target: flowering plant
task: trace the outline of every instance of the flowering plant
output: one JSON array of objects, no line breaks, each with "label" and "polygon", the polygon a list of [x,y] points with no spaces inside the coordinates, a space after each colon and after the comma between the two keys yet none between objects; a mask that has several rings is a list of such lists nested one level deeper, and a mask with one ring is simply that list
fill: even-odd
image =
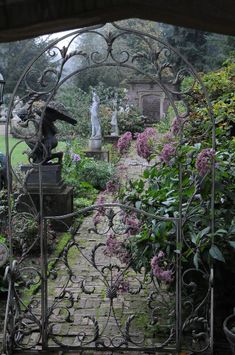
[{"label": "flowering plant", "polygon": [[[149,167],[140,179],[133,182],[120,192],[119,198],[133,206],[159,216],[175,218],[179,216],[179,206],[182,202],[182,223],[183,245],[176,245],[176,231],[172,222],[164,220],[141,221],[138,233],[128,238],[128,247],[132,254],[136,256],[133,267],[139,270],[143,267],[148,271],[152,271],[155,276],[161,281],[174,280],[174,274],[172,267],[176,259],[177,252],[181,254],[181,258],[184,269],[194,268],[209,273],[211,259],[216,263],[225,263],[235,275],[235,268],[233,254],[235,247],[235,147],[234,134],[234,123],[231,127],[231,121],[235,119],[235,101],[229,101],[227,109],[223,109],[220,113],[216,110],[225,99],[221,95],[231,98],[231,92],[222,93],[224,89],[218,89],[218,100],[213,102],[214,110],[221,115],[216,117],[217,151],[212,148],[211,135],[211,123],[207,117],[208,113],[202,105],[203,101],[196,86],[195,96],[189,97],[189,105],[191,109],[187,118],[178,117],[173,120],[169,131],[159,139],[159,144],[151,147],[153,153],[158,153],[159,159],[155,160],[155,164]],[[211,204],[212,168],[215,164],[215,199],[214,203],[215,233],[211,229]],[[143,132],[140,136],[140,141],[138,153],[148,160],[152,153],[145,154],[148,141]],[[231,75],[231,71],[227,71],[227,78],[234,87],[234,79]],[[179,137],[183,135],[183,145]],[[213,87],[213,94],[216,99],[215,92]],[[179,189],[182,193],[179,198]],[[205,80],[208,80],[208,73]]]},{"label": "flowering plant", "polygon": [[165,163],[170,164],[170,163],[172,159],[176,154],[176,148],[174,144],[172,143],[167,143],[165,144],[164,144],[163,148],[159,156],[160,160]]},{"label": "flowering plant", "polygon": [[211,168],[212,162],[215,157],[215,153],[214,149],[210,148],[206,148],[202,150],[197,157],[196,163],[196,167],[200,175],[203,176],[211,170]]},{"label": "flowering plant", "polygon": [[84,151],[77,140],[69,141],[68,140],[66,150],[64,155],[63,168],[63,178],[67,184],[73,186],[74,190],[75,202],[77,198],[81,198],[85,199],[92,204],[99,190],[105,190],[106,186],[113,176],[114,169],[111,163],[100,161],[95,161],[94,159],[86,157]]},{"label": "flowering plant", "polygon": [[119,152],[120,153],[122,154],[126,152],[130,146],[132,139],[132,133],[128,131],[129,132],[125,132],[119,139],[117,143],[117,147]]},{"label": "flowering plant", "polygon": [[153,257],[151,261],[151,265],[152,271],[154,276],[158,278],[159,280],[167,282],[172,282],[173,278],[173,273],[172,269],[168,269],[163,263],[163,260],[165,256],[165,254],[163,251],[159,251],[158,254]]},{"label": "flowering plant", "polygon": [[146,128],[143,133],[141,133],[137,134],[137,139],[136,146],[138,155],[148,160],[149,161],[154,151],[153,148],[154,148],[157,137],[157,133],[156,129],[152,128]]}]

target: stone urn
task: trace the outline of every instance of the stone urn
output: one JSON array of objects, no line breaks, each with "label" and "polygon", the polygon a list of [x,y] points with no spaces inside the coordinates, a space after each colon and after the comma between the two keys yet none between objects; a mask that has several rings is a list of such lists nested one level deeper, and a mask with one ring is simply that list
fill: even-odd
[{"label": "stone urn", "polygon": [[235,331],[234,331],[232,331],[232,327],[235,330],[235,314],[233,314],[229,316],[224,320],[223,327],[223,329],[227,339],[230,345],[231,350],[233,355],[235,355]]}]

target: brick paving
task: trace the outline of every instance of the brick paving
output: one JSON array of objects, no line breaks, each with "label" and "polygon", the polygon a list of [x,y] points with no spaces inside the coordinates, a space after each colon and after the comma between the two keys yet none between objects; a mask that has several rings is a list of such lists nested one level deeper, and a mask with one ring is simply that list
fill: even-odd
[{"label": "brick paving", "polygon": [[[61,295],[66,296],[72,296],[75,301],[69,312],[70,322],[63,321],[68,315],[64,308],[56,308],[50,320],[52,324],[53,339],[49,339],[49,345],[53,346],[57,341],[62,343],[66,346],[79,346],[82,342],[87,343],[87,346],[95,346],[95,342],[91,342],[94,332],[94,323],[93,318],[97,321],[102,340],[107,346],[111,346],[119,344],[124,340],[128,318],[135,314],[135,318],[130,324],[130,334],[134,343],[139,343],[144,336],[146,338],[140,346],[150,348],[163,339],[158,339],[154,336],[153,329],[149,326],[151,314],[147,305],[147,298],[152,290],[152,285],[143,284],[143,289],[135,295],[128,292],[120,293],[111,300],[108,295],[112,284],[117,276],[115,268],[110,269],[110,265],[117,263],[121,271],[125,268],[117,258],[105,256],[105,246],[97,249],[95,253],[96,268],[91,263],[93,248],[100,243],[105,243],[108,236],[104,233],[100,235],[88,230],[93,226],[94,214],[85,218],[74,240],[82,247],[80,248],[72,247],[68,254],[68,265],[65,266],[61,260],[57,265],[58,274],[56,281],[52,280],[48,282],[49,296],[49,307],[51,307],[56,297],[60,299]],[[121,159],[119,163],[119,174],[123,181],[128,176],[128,180],[137,178],[143,171],[147,165],[146,161],[138,156],[132,151],[129,155]],[[130,287],[133,291],[137,291],[144,278],[143,274],[136,275],[134,271],[129,271],[128,280]],[[129,342],[129,346],[137,349],[127,354],[142,354],[135,345]],[[68,283],[68,266],[75,277]],[[82,353],[86,355],[95,355],[99,353],[95,352],[89,351]],[[170,301],[169,297],[165,294],[163,297],[162,302]],[[68,294],[64,295],[62,290],[65,283]],[[107,226],[103,220],[100,228],[105,230]],[[114,351],[115,355],[128,353],[124,351]],[[106,194],[106,202],[110,202],[111,196]],[[65,299],[60,304],[66,305]],[[103,273],[104,268],[106,268],[107,274]],[[83,284],[86,291],[81,288]],[[55,323],[53,323],[53,317],[55,317]]]},{"label": "brick paving", "polygon": [[[129,290],[134,292],[124,292],[118,291],[116,296],[110,297],[113,284],[125,267],[117,258],[106,256],[105,251],[105,246],[99,246],[92,255],[92,250],[100,243],[105,243],[107,237],[106,233],[97,234],[90,230],[93,225],[94,214],[85,217],[74,240],[80,247],[73,246],[69,250],[67,260],[61,258],[53,271],[57,274],[57,278],[51,277],[48,282],[48,308],[53,307],[53,311],[49,320],[51,335],[49,339],[49,346],[58,346],[62,344],[66,347],[78,347],[84,344],[87,350],[82,352],[74,350],[71,354],[96,355],[104,353],[108,355],[114,354],[119,355],[124,354],[137,355],[149,353],[138,350],[138,343],[140,343],[140,349],[144,347],[150,348],[159,343],[166,340],[169,335],[169,330],[166,326],[165,333],[160,338],[155,336],[158,329],[150,326],[152,314],[147,304],[148,297],[153,290],[152,284],[144,283],[144,274],[137,274],[131,269],[127,276]],[[121,179],[136,179],[143,172],[147,165],[146,161],[138,156],[132,151],[129,155],[121,159],[118,165]],[[23,342],[25,346],[30,346],[39,338],[36,330],[29,336],[24,337]],[[158,295],[158,300],[163,304],[172,304],[171,296],[163,290],[162,295]],[[131,351],[126,351],[125,347],[121,350],[115,350],[126,338],[127,331],[130,336],[128,343]],[[100,351],[89,350],[98,345],[93,339],[95,332],[99,332],[101,341],[99,345]],[[102,351],[102,341],[105,346],[115,349],[112,351]],[[158,309],[158,316],[169,317],[168,313],[163,313]],[[110,202],[112,195],[106,195],[106,202]],[[107,227],[107,221],[101,224],[101,228]],[[141,283],[143,289],[137,291]],[[40,315],[40,307],[35,313]],[[132,321],[128,322],[134,314],[135,316]],[[111,267],[116,263],[119,267]],[[68,354],[66,351],[59,354]]]}]

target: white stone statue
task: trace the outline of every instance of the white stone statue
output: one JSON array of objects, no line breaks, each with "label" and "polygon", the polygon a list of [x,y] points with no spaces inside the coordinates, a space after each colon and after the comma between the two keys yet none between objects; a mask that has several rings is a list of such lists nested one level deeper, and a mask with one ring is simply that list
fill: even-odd
[{"label": "white stone statue", "polygon": [[95,91],[93,91],[92,104],[90,110],[91,115],[91,119],[92,133],[90,139],[101,139],[101,127],[99,117],[99,106],[100,100],[98,96]]},{"label": "white stone statue", "polygon": [[23,106],[24,105],[22,100],[21,100],[19,96],[16,96],[14,100],[14,109],[16,112],[20,110]]},{"label": "white stone statue", "polygon": [[6,122],[7,118],[8,109],[6,105],[4,103],[0,108],[0,121],[2,122]]},{"label": "white stone statue", "polygon": [[114,109],[114,110],[112,114],[111,125],[111,136],[119,136],[119,131],[117,117],[118,112],[117,107],[117,100],[116,97],[113,103]]}]

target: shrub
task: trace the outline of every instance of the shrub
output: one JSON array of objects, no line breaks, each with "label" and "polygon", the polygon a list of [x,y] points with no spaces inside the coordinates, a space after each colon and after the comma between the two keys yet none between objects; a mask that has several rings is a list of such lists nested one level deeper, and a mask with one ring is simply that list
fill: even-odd
[{"label": "shrub", "polygon": [[138,155],[148,160],[150,160],[151,156],[154,151],[154,148],[157,137],[157,131],[153,128],[146,128],[144,132],[137,135],[137,140],[136,144],[137,150]]},{"label": "shrub", "polygon": [[[235,268],[232,252],[235,248],[235,153],[234,124],[235,120],[234,79],[234,64],[229,64],[215,73],[206,74],[204,78],[209,92],[213,98],[212,104],[214,109],[216,119],[217,149],[216,153],[211,147],[211,123],[198,86],[194,85],[194,92],[187,98],[190,109],[189,117],[183,121],[184,135],[184,144],[180,144],[179,131],[179,118],[173,121],[167,134],[162,137],[162,142],[156,148],[160,156],[155,165],[146,170],[141,178],[120,191],[119,199],[153,214],[166,217],[178,217],[179,205],[182,201],[183,231],[184,244],[179,246],[175,245],[175,228],[170,221],[153,220],[149,222],[143,219],[139,233],[130,237],[126,246],[135,256],[134,261],[134,268],[141,270],[142,266],[148,271],[152,270],[154,274],[172,280],[173,272],[171,265],[166,269],[161,268],[161,259],[158,254],[163,251],[165,259],[174,263],[177,252],[181,253],[183,268],[199,270],[209,275],[210,259],[222,264],[225,260],[234,274]],[[215,179],[215,232],[213,236],[210,226],[211,214],[211,169],[214,162],[216,166]],[[183,196],[179,197],[179,166],[183,167],[181,178]],[[223,78],[221,82],[217,80],[217,76]]]},{"label": "shrub", "polygon": [[56,100],[64,104],[66,108],[70,111],[72,115],[77,121],[77,125],[73,127],[63,122],[56,123],[59,127],[59,132],[63,132],[61,138],[65,138],[70,135],[74,136],[75,134],[84,137],[88,137],[90,130],[90,116],[89,109],[91,101],[91,97],[90,93],[87,93],[75,86],[66,85],[58,92],[56,96]]},{"label": "shrub", "polygon": [[30,248],[31,252],[37,252],[40,244],[39,237],[39,227],[38,222],[35,217],[35,216],[29,213],[25,212],[16,212],[13,217],[12,221],[13,239],[13,247],[16,254],[24,254]]},{"label": "shrub", "polygon": [[7,192],[6,190],[2,190],[1,192],[0,190],[0,233],[3,233],[4,235],[7,225],[8,207],[7,196]]},{"label": "shrub", "polygon": [[130,106],[129,110],[123,112],[119,112],[118,115],[118,122],[119,130],[120,134],[124,134],[127,131],[131,132],[133,135],[138,132],[143,132],[145,127],[144,126],[144,122],[145,118],[144,117],[137,108],[131,107]]},{"label": "shrub", "polygon": [[[7,285],[3,282],[3,278],[5,270],[5,265],[2,266],[4,267],[0,267],[0,293],[3,292],[7,291]],[[6,246],[7,248],[7,242],[6,238],[2,235],[0,235],[0,244],[2,244]]]},{"label": "shrub", "polygon": [[110,163],[103,161],[97,161],[88,158],[84,161],[83,165],[78,173],[78,177],[79,177],[81,181],[85,181],[89,183],[95,188],[99,190],[105,190],[106,186],[106,184],[111,178],[114,172],[112,165]]},{"label": "shrub", "polygon": [[129,132],[125,132],[119,139],[117,143],[118,152],[121,154],[126,153],[124,152],[128,152],[127,151],[130,146],[132,139],[132,133],[128,131]]},{"label": "shrub", "polygon": [[94,159],[86,157],[79,144],[77,141],[72,141],[67,144],[66,151],[64,155],[63,174],[64,180],[70,185],[74,187],[75,191],[75,195],[78,197],[84,197],[93,200],[97,193],[97,190],[104,190],[107,182],[111,179],[114,173],[113,165],[107,162],[103,161],[95,161]]}]

